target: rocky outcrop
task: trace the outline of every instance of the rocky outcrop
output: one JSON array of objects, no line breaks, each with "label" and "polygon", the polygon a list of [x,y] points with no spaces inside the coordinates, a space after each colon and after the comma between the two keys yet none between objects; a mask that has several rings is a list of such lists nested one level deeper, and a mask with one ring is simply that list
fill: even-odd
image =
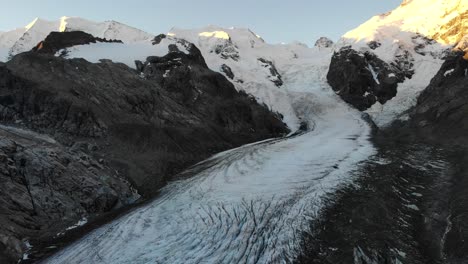
[{"label": "rocky outcrop", "polygon": [[76,142],[72,147],[65,147],[51,138],[28,131],[8,127],[0,126],[0,178],[2,183],[0,187],[0,209],[2,213],[0,217],[0,259],[2,263],[17,262],[28,249],[29,240],[54,239],[60,233],[80,221],[84,222],[95,216],[134,202],[139,196],[133,191],[129,182],[117,174],[104,160],[94,157],[96,146],[83,142]]},{"label": "rocky outcrop", "polygon": [[[68,60],[40,50],[19,54],[5,65],[0,65],[0,122],[9,127],[22,128],[24,132],[5,132],[0,142],[0,158],[5,161],[0,173],[3,183],[0,196],[3,213],[0,217],[0,259],[16,260],[26,251],[25,238],[51,237],[84,217],[91,218],[136,200],[131,185],[144,197],[152,197],[174,175],[191,165],[221,151],[244,144],[272,137],[281,136],[289,131],[279,117],[247,95],[236,91],[234,87],[223,75],[209,70],[199,50],[193,45],[182,43],[189,46],[190,55],[179,51],[176,46],[170,47],[170,53],[163,57],[150,57],[140,64],[140,72],[125,65],[104,60],[100,63],[94,64],[81,59]],[[50,44],[45,41],[42,47],[50,47],[52,51],[65,46],[53,43],[76,43],[66,38],[73,35],[62,34],[63,39]]]},{"label": "rocky outcrop", "polygon": [[154,45],[158,45],[160,44],[162,40],[167,38],[167,35],[163,34],[160,34],[158,35],[153,39],[152,44]]},{"label": "rocky outcrop", "polygon": [[227,40],[222,39],[215,45],[211,52],[213,52],[219,55],[220,55],[221,58],[226,60],[231,59],[235,61],[238,61],[240,57],[239,53],[238,48],[232,41],[231,39],[227,39]]},{"label": "rocky outcrop", "polygon": [[373,50],[377,49],[378,48],[382,45],[380,42],[376,41],[371,41],[366,44],[370,47],[368,48],[371,48]]},{"label": "rocky outcrop", "polygon": [[233,80],[235,76],[233,72],[232,71],[232,70],[228,65],[224,64],[222,65],[221,66],[221,70],[229,79]]},{"label": "rocky outcrop", "polygon": [[[442,43],[457,43],[461,41],[468,31],[468,10],[464,10],[464,12],[461,12],[446,23],[444,24],[432,38]],[[462,11],[460,7],[463,1],[461,1],[459,5],[454,9],[459,9]]]},{"label": "rocky outcrop", "polygon": [[446,60],[437,74],[432,80],[428,88],[422,93],[418,99],[418,103],[413,112],[412,119],[412,126],[418,131],[429,138],[440,142],[441,141],[462,145],[468,144],[468,120],[466,117],[468,114],[468,84],[468,61],[463,58],[464,52],[455,52],[448,56]]},{"label": "rocky outcrop", "polygon": [[282,77],[278,71],[275,65],[272,61],[263,58],[259,58],[258,60],[261,64],[261,65],[267,69],[268,69],[270,76],[270,81],[272,81],[277,87],[281,87],[283,84]]},{"label": "rocky outcrop", "polygon": [[64,49],[78,45],[84,45],[92,43],[103,42],[110,42],[123,43],[119,40],[109,40],[95,37],[90,34],[80,31],[73,31],[71,32],[52,32],[47,36],[45,40],[41,42],[32,50],[41,53],[54,54],[59,51]]},{"label": "rocky outcrop", "polygon": [[320,37],[316,42],[314,46],[316,47],[323,48],[329,48],[333,46],[334,44],[334,42],[330,39],[326,37]]},{"label": "rocky outcrop", "polygon": [[377,102],[384,104],[389,100],[396,96],[398,83],[402,82],[407,77],[411,77],[412,72],[409,72],[396,62],[391,64],[386,63],[370,52],[361,53],[356,51],[349,47],[344,47],[333,55],[327,78],[328,82],[336,93],[345,101],[362,111],[367,109]]}]

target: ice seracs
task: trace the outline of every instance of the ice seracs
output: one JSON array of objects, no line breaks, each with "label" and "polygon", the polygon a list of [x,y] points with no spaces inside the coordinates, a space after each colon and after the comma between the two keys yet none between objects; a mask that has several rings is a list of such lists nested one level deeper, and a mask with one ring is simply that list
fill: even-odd
[{"label": "ice seracs", "polygon": [[[232,81],[238,90],[243,90],[252,95],[259,101],[269,106],[272,110],[280,113],[290,128],[294,130],[300,127],[301,119],[294,108],[291,96],[291,90],[298,90],[296,86],[292,87],[286,80],[295,79],[289,74],[303,74],[298,70],[294,72],[290,72],[295,64],[308,65],[326,65],[331,56],[331,50],[321,50],[317,47],[311,48],[302,43],[296,42],[289,44],[268,44],[258,35],[246,28],[224,28],[213,26],[196,29],[184,29],[172,28],[169,35],[184,39],[195,44],[201,51],[208,65],[211,69],[222,73]],[[300,87],[305,90],[308,87]]]}]

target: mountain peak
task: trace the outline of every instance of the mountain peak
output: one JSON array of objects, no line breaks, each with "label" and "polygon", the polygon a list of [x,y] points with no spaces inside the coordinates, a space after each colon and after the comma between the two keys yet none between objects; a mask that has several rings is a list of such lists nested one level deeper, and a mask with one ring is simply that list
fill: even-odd
[{"label": "mountain peak", "polygon": [[26,30],[28,30],[34,26],[37,22],[39,19],[39,17],[36,17],[34,20],[27,25],[25,27]]},{"label": "mountain peak", "polygon": [[330,39],[326,37],[322,37],[318,39],[315,44],[315,47],[324,48],[329,48],[333,46],[334,42]]},{"label": "mountain peak", "polygon": [[459,42],[464,35],[463,32],[468,32],[468,1],[460,0],[405,0],[398,8],[384,15],[376,16],[371,19],[357,28],[345,34],[343,38],[357,42],[363,41],[367,42],[402,34],[406,33],[416,33],[435,40],[444,45],[453,45]]},{"label": "mountain peak", "polygon": [[9,56],[30,50],[47,37],[53,31],[63,32],[68,31],[81,31],[93,35],[94,37],[112,40],[120,40],[126,43],[131,43],[150,40],[155,37],[153,35],[143,31],[115,21],[96,22],[78,17],[73,17],[63,16],[57,20],[51,21],[39,18],[36,18],[25,27],[2,33],[2,37],[0,45],[0,60],[6,60]]}]

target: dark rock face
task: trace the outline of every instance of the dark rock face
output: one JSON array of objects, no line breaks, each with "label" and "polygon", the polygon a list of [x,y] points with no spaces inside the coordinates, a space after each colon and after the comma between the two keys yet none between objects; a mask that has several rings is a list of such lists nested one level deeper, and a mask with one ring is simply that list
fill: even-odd
[{"label": "dark rock face", "polygon": [[278,71],[273,62],[263,58],[259,58],[258,60],[263,66],[269,70],[270,74],[270,79],[276,86],[281,87],[283,84],[282,78]]},{"label": "dark rock face", "polygon": [[[215,153],[244,144],[272,137],[280,136],[289,131],[279,117],[247,95],[236,91],[233,85],[222,75],[209,70],[200,52],[194,45],[183,43],[189,47],[190,55],[174,49],[164,57],[150,57],[139,65],[139,72],[122,64],[105,61],[93,64],[81,59],[66,59],[52,55],[48,52],[28,52],[17,55],[5,65],[0,65],[0,122],[5,125],[20,127],[50,137],[46,141],[36,134],[27,137],[5,132],[0,142],[0,159],[4,160],[5,168],[0,168],[0,177],[5,184],[0,187],[1,210],[0,223],[0,259],[17,260],[25,250],[22,240],[32,237],[50,237],[84,217],[92,217],[133,201],[135,197],[130,184],[146,197],[154,195],[175,174]],[[45,42],[42,47],[62,48]],[[68,39],[57,43],[70,43]],[[63,34],[64,39],[71,35]]]},{"label": "dark rock face", "polygon": [[[174,52],[170,53],[164,57],[149,57],[145,63],[144,72],[145,78],[156,82],[180,102],[189,107],[195,109],[209,119],[224,127],[228,128],[230,133],[241,133],[257,131],[271,131],[271,133],[284,133],[283,124],[275,115],[266,114],[264,106],[259,106],[254,99],[244,94],[237,92],[232,84],[223,76],[208,69],[199,49],[192,45],[189,49],[190,54],[186,54],[182,52]],[[234,134],[230,135],[235,138]]]},{"label": "dark rock face", "polygon": [[368,43],[367,44],[369,47],[370,48],[373,50],[374,50],[380,47],[381,45],[382,44],[376,41],[371,41]]},{"label": "dark rock face", "polygon": [[463,58],[463,52],[455,52],[449,55],[437,74],[432,80],[428,88],[424,90],[418,99],[418,103],[414,110],[412,117],[412,126],[424,135],[437,141],[449,142],[464,145],[468,144],[468,121],[467,117],[468,113],[468,61]]},{"label": "dark rock face", "polygon": [[156,36],[153,40],[152,44],[155,45],[157,45],[161,43],[161,41],[167,37],[165,34],[161,34],[157,36]]},{"label": "dark rock face", "polygon": [[439,146],[432,146],[426,142],[391,133],[387,130],[374,136],[374,142],[379,151],[377,155],[369,160],[356,172],[357,176],[355,181],[329,196],[328,204],[311,224],[309,232],[304,235],[303,250],[295,263],[328,263],[339,264],[356,263],[360,264],[379,263],[412,263],[416,264],[435,263],[466,263],[468,255],[465,241],[468,237],[466,230],[467,186],[467,157],[465,152]]},{"label": "dark rock face", "polygon": [[54,54],[59,51],[63,49],[78,45],[83,45],[92,43],[103,42],[108,42],[123,43],[119,40],[108,40],[100,38],[95,37],[87,33],[80,31],[73,31],[71,32],[52,32],[47,36],[45,40],[40,42],[33,50],[33,51],[41,53]]},{"label": "dark rock face", "polygon": [[398,83],[402,82],[405,78],[412,75],[396,64],[389,65],[370,52],[360,53],[348,47],[345,47],[333,55],[327,79],[334,91],[341,96],[343,100],[362,111],[367,109],[377,102],[384,104],[389,100],[396,96]]},{"label": "dark rock face", "polygon": [[220,42],[219,44],[215,46],[213,50],[210,52],[213,52],[217,54],[222,58],[226,60],[231,59],[235,61],[238,61],[240,57],[239,53],[238,48],[232,41],[233,40],[229,39],[228,40]]},{"label": "dark rock face", "polygon": [[132,202],[138,198],[137,194],[133,192],[129,182],[119,176],[105,162],[100,162],[93,156],[94,152],[85,142],[82,146],[78,142],[70,148],[64,146],[47,137],[33,133],[29,131],[0,127],[0,178],[2,183],[0,187],[0,208],[1,212],[0,221],[0,260],[2,255],[9,260],[1,263],[16,262],[26,249],[24,241],[29,240],[51,239],[68,227],[74,225],[81,219],[87,219],[97,214],[104,213]]},{"label": "dark rock face", "polygon": [[233,80],[235,76],[233,72],[232,71],[232,70],[228,65],[224,64],[221,67],[221,71],[224,72],[229,79]]},{"label": "dark rock face", "polygon": [[329,48],[333,46],[334,44],[334,42],[330,39],[326,37],[320,37],[316,42],[314,46],[316,47],[323,48]]},{"label": "dark rock face", "polygon": [[441,149],[447,149],[454,153],[450,157],[450,170],[448,170],[449,178],[439,177],[431,192],[426,199],[420,242],[426,250],[426,254],[433,260],[438,260],[442,263],[466,263],[468,258],[468,234],[467,230],[468,216],[467,210],[468,206],[468,196],[466,190],[468,186],[468,153],[467,149],[468,141],[468,123],[467,119],[468,109],[468,63],[463,52],[458,51],[449,54],[441,68],[429,85],[421,94],[416,105],[410,114],[410,120],[401,126],[393,129],[397,131],[398,138],[414,138],[418,140],[423,140],[437,146]]},{"label": "dark rock face", "polygon": [[[205,63],[180,52],[173,52],[163,58],[149,58],[144,71],[146,78],[142,79],[135,71],[123,65],[106,62],[98,64],[92,64],[80,59],[66,60],[40,54],[28,53],[17,56],[8,63],[8,67],[14,74],[30,81],[31,85],[1,91],[3,95],[3,104],[8,105],[0,116],[4,122],[20,122],[31,129],[50,134],[65,144],[72,145],[78,137],[96,141],[99,146],[99,152],[106,156],[118,167],[122,174],[132,180],[143,194],[155,193],[164,182],[166,177],[216,152],[245,143],[281,134],[287,131],[284,124],[266,109],[247,96],[237,93],[232,84],[221,75],[205,68]],[[166,78],[162,76],[166,73],[167,69],[171,69]]]},{"label": "dark rock face", "polygon": [[[415,45],[414,49],[416,53],[425,56],[427,55],[427,51],[425,51],[425,49],[428,45],[432,45],[438,42],[425,36],[420,34],[416,34],[416,36],[412,37],[412,41]],[[434,54],[430,54],[433,56],[434,56]]]}]

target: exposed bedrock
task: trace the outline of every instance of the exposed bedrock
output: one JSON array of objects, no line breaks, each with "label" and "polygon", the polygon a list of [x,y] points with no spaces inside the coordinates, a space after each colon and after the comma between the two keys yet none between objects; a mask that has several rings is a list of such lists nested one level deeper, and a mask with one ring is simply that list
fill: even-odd
[{"label": "exposed bedrock", "polygon": [[405,69],[396,63],[389,64],[381,60],[377,56],[370,52],[361,53],[354,50],[350,47],[344,47],[333,55],[327,78],[328,82],[336,93],[345,101],[362,111],[368,109],[377,102],[384,104],[389,100],[396,96],[398,83],[403,82],[406,77],[411,77],[413,72]]},{"label": "exposed bedrock", "polygon": [[109,40],[95,37],[90,34],[80,31],[72,31],[70,32],[52,32],[47,36],[45,40],[40,42],[37,46],[33,48],[33,52],[34,51],[41,53],[55,54],[57,52],[63,49],[78,45],[84,45],[92,43],[102,42],[106,42],[123,43],[119,40]]},{"label": "exposed bedrock", "polygon": [[446,59],[440,70],[432,80],[430,84],[422,93],[418,99],[418,103],[414,109],[412,115],[411,124],[418,132],[431,139],[440,142],[464,145],[466,146],[468,142],[468,118],[467,120],[468,112],[468,61],[463,58],[464,52],[452,52]]}]

